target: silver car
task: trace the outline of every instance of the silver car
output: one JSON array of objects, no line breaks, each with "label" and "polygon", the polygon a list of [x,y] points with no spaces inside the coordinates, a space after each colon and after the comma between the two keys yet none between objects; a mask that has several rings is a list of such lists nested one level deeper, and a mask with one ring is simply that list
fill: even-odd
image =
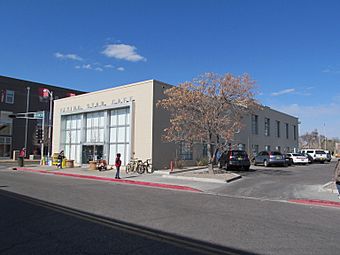
[{"label": "silver car", "polygon": [[258,154],[255,158],[254,165],[258,165],[260,164],[266,166],[264,167],[268,167],[270,165],[279,165],[286,166],[286,163],[285,156],[280,153],[281,152],[275,151],[262,151],[258,153]]}]

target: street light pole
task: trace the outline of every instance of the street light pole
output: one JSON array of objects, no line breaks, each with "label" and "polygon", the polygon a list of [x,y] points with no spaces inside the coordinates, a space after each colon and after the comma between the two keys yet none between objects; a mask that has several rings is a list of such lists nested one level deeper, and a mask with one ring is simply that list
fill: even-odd
[{"label": "street light pole", "polygon": [[48,93],[50,99],[49,112],[48,129],[48,158],[50,158],[51,152],[51,130],[52,124],[53,106],[53,91],[51,91],[48,89],[44,89],[43,91]]},{"label": "street light pole", "polygon": [[[27,146],[28,134],[28,119],[26,119],[25,122],[25,139],[24,146],[26,149],[25,151],[27,151]],[[26,112],[27,114],[29,110],[29,106],[30,92],[30,87],[25,88],[27,89],[27,93],[26,106]]]}]

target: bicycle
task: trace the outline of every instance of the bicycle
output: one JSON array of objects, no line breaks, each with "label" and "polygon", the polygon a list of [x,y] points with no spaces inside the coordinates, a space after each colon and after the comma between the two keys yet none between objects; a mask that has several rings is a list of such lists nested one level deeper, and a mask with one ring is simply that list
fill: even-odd
[{"label": "bicycle", "polygon": [[153,167],[152,166],[151,159],[147,159],[144,163],[143,161],[144,169],[146,172],[147,173],[153,173],[154,171]]},{"label": "bicycle", "polygon": [[131,159],[129,163],[126,166],[126,173],[129,174],[134,172],[138,172],[136,173],[140,174],[144,173],[145,169],[144,169],[142,160],[136,159]]}]

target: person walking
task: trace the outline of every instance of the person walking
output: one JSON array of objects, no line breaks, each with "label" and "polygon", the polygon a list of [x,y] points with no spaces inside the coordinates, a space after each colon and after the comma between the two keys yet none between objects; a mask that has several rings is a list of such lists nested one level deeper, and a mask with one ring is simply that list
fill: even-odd
[{"label": "person walking", "polygon": [[335,167],[334,172],[334,177],[333,179],[336,185],[338,192],[338,197],[340,200],[340,159],[338,159],[338,161]]},{"label": "person walking", "polygon": [[120,176],[121,158],[120,160],[121,154],[119,153],[116,154],[115,164],[116,168],[116,172],[115,179],[121,179]]}]

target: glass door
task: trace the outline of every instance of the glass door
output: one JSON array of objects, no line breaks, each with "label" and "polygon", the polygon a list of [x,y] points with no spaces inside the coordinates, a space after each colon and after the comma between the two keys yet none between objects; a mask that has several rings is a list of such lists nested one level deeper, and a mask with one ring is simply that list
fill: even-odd
[{"label": "glass door", "polygon": [[88,164],[90,160],[91,161],[95,161],[103,158],[103,145],[83,145],[82,150],[82,163],[84,164]]}]

